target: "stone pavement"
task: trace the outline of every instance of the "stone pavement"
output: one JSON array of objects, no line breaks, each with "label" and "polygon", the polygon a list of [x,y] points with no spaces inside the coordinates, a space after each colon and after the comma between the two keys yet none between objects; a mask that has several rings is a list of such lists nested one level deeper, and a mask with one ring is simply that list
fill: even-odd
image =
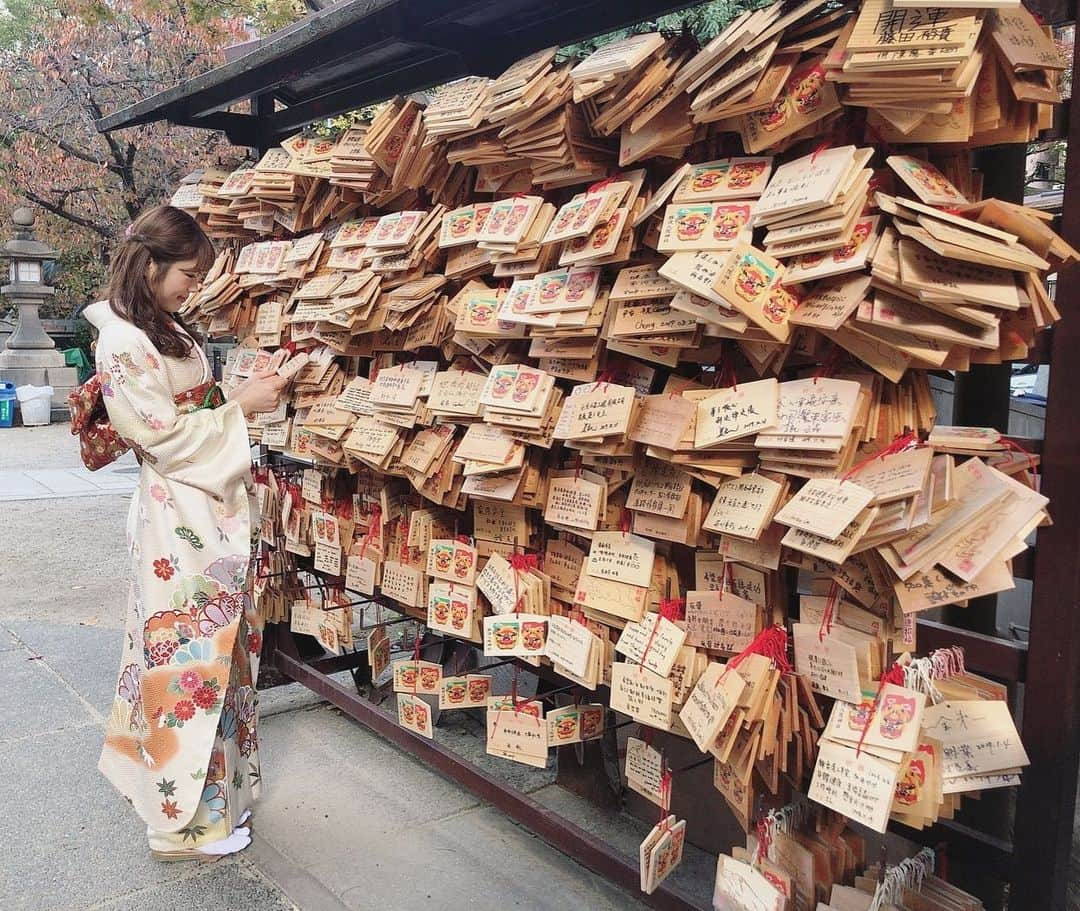
[{"label": "stone pavement", "polygon": [[[65,425],[42,428],[0,429],[0,496],[16,472],[52,489],[0,505],[0,769],[0,840],[6,851],[0,870],[0,907],[6,911],[231,911],[235,909],[334,911],[383,908],[416,911],[437,902],[482,911],[508,908],[609,910],[642,908],[634,898],[607,884],[489,807],[295,685],[264,693],[261,729],[265,790],[255,810],[255,842],[245,853],[210,864],[161,864],[148,857],[143,827],[131,809],[96,770],[104,713],[109,705],[119,656],[126,564],[122,535],[132,473],[114,472],[128,487],[59,497],[60,475],[82,481],[76,446]],[[631,850],[640,833],[620,818],[606,820],[597,812],[576,820]],[[568,813],[582,813],[559,787],[541,782],[533,798]]]},{"label": "stone pavement", "polygon": [[133,466],[121,465],[92,472],[84,467],[66,469],[62,468],[14,470],[0,470],[0,501],[27,500],[113,495],[120,493],[129,493],[134,489],[139,469],[137,465]]},{"label": "stone pavement", "polygon": [[115,495],[129,493],[135,488],[139,469],[133,454],[129,453],[115,463],[95,472],[88,471],[80,462],[77,441],[70,435],[68,423],[61,423],[43,427],[0,429],[0,501],[32,500]]}]

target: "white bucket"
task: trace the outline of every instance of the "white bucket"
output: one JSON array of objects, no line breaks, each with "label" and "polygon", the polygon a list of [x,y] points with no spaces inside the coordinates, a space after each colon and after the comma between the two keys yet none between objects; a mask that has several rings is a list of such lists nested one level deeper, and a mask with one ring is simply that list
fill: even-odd
[{"label": "white bucket", "polygon": [[51,402],[54,391],[52,386],[38,386],[26,385],[15,388],[16,396],[19,402],[24,426],[38,426],[50,424],[51,416]]}]

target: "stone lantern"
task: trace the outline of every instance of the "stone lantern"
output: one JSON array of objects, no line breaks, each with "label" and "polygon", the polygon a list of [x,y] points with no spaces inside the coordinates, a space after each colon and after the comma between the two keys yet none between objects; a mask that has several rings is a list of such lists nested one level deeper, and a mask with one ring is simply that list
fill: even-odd
[{"label": "stone lantern", "polygon": [[64,355],[55,350],[55,342],[45,333],[38,310],[54,293],[54,289],[43,283],[45,264],[56,259],[57,252],[33,236],[35,217],[33,211],[27,208],[17,208],[11,217],[15,236],[0,247],[0,257],[10,261],[8,283],[0,288],[0,294],[16,305],[18,317],[17,325],[0,354],[0,380],[12,382],[16,385],[52,385],[54,407],[64,407],[68,393],[78,382],[76,368],[66,367]]}]

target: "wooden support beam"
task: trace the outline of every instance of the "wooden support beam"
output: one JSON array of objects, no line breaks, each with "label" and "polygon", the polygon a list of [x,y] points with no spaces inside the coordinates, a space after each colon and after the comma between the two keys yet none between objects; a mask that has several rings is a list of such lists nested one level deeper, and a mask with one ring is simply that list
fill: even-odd
[{"label": "wooden support beam", "polygon": [[918,620],[917,625],[918,650],[921,655],[943,647],[958,646],[964,648],[965,667],[974,673],[992,677],[1007,683],[1023,682],[1027,673],[1027,643],[1007,640],[961,629],[929,620]]},{"label": "wooden support beam", "polygon": [[[1030,623],[1028,679],[1024,691],[1022,737],[1032,765],[1024,771],[1015,821],[1016,865],[1011,891],[1021,907],[1051,911],[1065,910],[1080,753],[1080,422],[1077,417],[1077,397],[1080,392],[1080,319],[1063,319],[1054,330],[1042,464],[1043,492],[1049,497],[1055,524],[1039,530]],[[1068,158],[1062,231],[1069,243],[1080,244],[1080,153]],[[1075,317],[1080,310],[1080,269],[1074,266],[1059,275],[1056,300],[1062,311]],[[1069,145],[1080,150],[1080,118],[1070,118]],[[1080,44],[1075,44],[1073,70],[1080,64]]]}]

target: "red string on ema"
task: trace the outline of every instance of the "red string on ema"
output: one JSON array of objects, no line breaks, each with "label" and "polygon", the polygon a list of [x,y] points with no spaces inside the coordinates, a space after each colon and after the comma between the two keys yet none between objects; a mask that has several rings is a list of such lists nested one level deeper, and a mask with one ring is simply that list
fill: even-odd
[{"label": "red string on ema", "polygon": [[683,620],[685,617],[685,609],[686,603],[684,598],[666,598],[660,600],[659,609],[659,616],[674,622]]},{"label": "red string on ema", "polygon": [[538,568],[538,558],[536,554],[523,554],[515,553],[511,555],[510,564],[515,571],[521,572]]},{"label": "red string on ema", "polygon": [[1037,470],[1038,462],[1033,454],[1019,443],[1012,439],[1005,437],[1001,437],[1000,442],[1007,450],[1025,455],[1028,463],[1027,470],[1033,473]]},{"label": "red string on ema", "polygon": [[735,584],[733,567],[732,562],[725,559],[722,561],[723,569],[721,575],[721,584],[719,594],[719,600],[722,604],[724,592],[729,592],[735,594]]},{"label": "red string on ema", "polygon": [[417,693],[417,684],[420,674],[419,664],[421,660],[421,638],[420,627],[418,623],[414,637],[413,660],[416,665],[416,674],[414,675],[413,690],[413,696],[415,697]]},{"label": "red string on ema", "polygon": [[534,718],[538,726],[542,725],[543,723],[540,713],[537,709],[533,699],[525,698],[519,700],[517,696],[519,668],[515,664],[515,672],[512,686],[513,690],[512,700],[513,708],[515,715],[522,712]]},{"label": "red string on ema", "polygon": [[775,824],[773,818],[769,815],[760,817],[757,823],[757,844],[753,858],[752,865],[756,867],[760,865],[761,860],[768,858],[772,842],[772,831]]},{"label": "red string on ema", "polygon": [[685,615],[685,600],[681,598],[673,599],[665,598],[660,601],[659,610],[641,659],[639,666],[639,673],[644,671],[646,659],[659,628],[662,618],[673,622],[683,619]]},{"label": "red string on ema", "polygon": [[739,665],[751,654],[759,654],[770,659],[773,665],[785,675],[792,672],[792,666],[787,656],[788,646],[788,635],[786,630],[780,623],[768,627],[758,634],[746,648],[729,660],[723,673],[717,678],[716,685],[718,686],[728,673]]},{"label": "red string on ema", "polygon": [[658,613],[657,617],[648,639],[639,664],[639,673],[643,673],[645,669],[646,660],[660,625],[662,615]]},{"label": "red string on ema", "polygon": [[659,815],[658,826],[666,829],[668,817],[670,813],[673,774],[670,769],[665,769],[661,779],[660,788],[660,794],[661,802],[659,806]]},{"label": "red string on ema", "polygon": [[877,459],[883,460],[887,457],[907,450],[911,448],[918,448],[923,445],[915,433],[910,431],[899,435],[887,446],[880,451],[859,461],[842,476],[841,481],[848,480]]},{"label": "red string on ema", "polygon": [[519,578],[520,574],[537,568],[538,562],[536,555],[522,554],[514,552],[511,556],[510,563],[513,573],[515,592],[515,601],[513,610],[514,614],[520,612],[520,607],[524,596],[520,593]]},{"label": "red string on ema", "polygon": [[399,552],[399,562],[406,565],[409,561],[409,550],[408,541],[411,525],[411,519],[402,519],[403,527],[402,540]]},{"label": "red string on ema", "polygon": [[[518,687],[520,672],[520,668],[515,664],[511,684],[510,701],[512,710],[515,715],[523,712],[534,717],[538,725],[544,724],[539,713],[531,703],[530,699],[518,699]],[[504,708],[500,705],[497,709],[492,731],[493,736],[498,730]]]},{"label": "red string on ema", "polygon": [[362,539],[359,556],[362,560],[368,546],[380,532],[381,526],[381,508],[378,503],[372,505],[369,521],[369,526],[367,531]]},{"label": "red string on ema", "polygon": [[905,683],[903,669],[898,663],[894,662],[892,666],[882,674],[875,697],[870,707],[858,741],[856,752],[857,757],[861,755],[861,750],[866,736],[871,726],[880,701],[884,686],[889,682],[902,687]]},{"label": "red string on ema", "polygon": [[826,599],[825,607],[823,613],[818,633],[819,642],[822,642],[827,635],[831,635],[836,606],[839,599],[839,586],[834,578],[831,583]]}]

